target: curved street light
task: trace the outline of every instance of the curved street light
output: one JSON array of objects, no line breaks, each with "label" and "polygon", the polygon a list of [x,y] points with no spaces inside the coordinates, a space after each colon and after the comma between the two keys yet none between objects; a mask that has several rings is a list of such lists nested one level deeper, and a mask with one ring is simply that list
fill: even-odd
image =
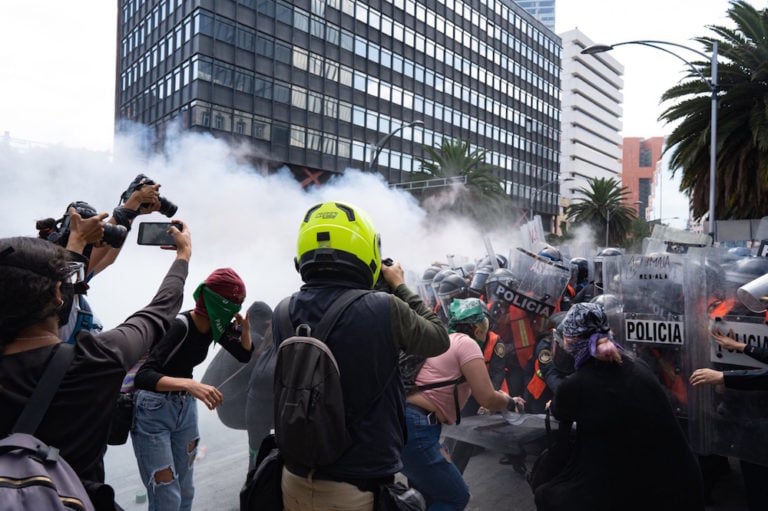
[{"label": "curved street light", "polygon": [[[600,44],[591,46],[581,51],[582,54],[590,55],[609,51],[618,46],[632,44],[645,46],[665,52],[675,57],[687,65],[691,71],[701,79],[709,88],[711,95],[710,146],[709,203],[709,235],[714,243],[716,236],[715,205],[716,167],[717,120],[718,66],[718,41],[712,41],[712,54],[708,55],[694,48],[668,41],[654,40],[634,40],[607,45]],[[669,46],[684,49],[711,61],[711,75],[708,79],[690,62],[665,46]]]},{"label": "curved street light", "polygon": [[533,203],[539,191],[547,187],[557,183],[562,183],[576,180],[572,177],[568,177],[562,180],[559,179],[548,182],[538,187],[532,192],[529,205],[528,215],[531,220],[533,217]]},{"label": "curved street light", "polygon": [[605,247],[609,247],[609,232],[610,216],[612,212],[621,207],[621,204],[618,204],[611,208],[606,207],[606,212],[605,235]]},{"label": "curved street light", "polygon": [[376,163],[379,155],[383,148],[389,141],[393,136],[403,129],[410,127],[419,126],[424,126],[424,122],[420,120],[415,120],[405,124],[401,125],[393,130],[381,139],[376,145],[369,164],[368,165],[368,170],[370,171]]}]

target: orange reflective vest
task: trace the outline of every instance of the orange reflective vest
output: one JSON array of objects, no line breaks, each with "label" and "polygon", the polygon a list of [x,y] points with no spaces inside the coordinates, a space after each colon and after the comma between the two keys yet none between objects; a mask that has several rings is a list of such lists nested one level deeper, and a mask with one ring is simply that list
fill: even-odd
[{"label": "orange reflective vest", "polygon": [[728,314],[733,308],[737,301],[733,298],[729,298],[712,304],[709,314],[710,319],[722,318]]},{"label": "orange reflective vest", "polygon": [[540,364],[538,358],[536,358],[534,366],[534,373],[532,377],[527,386],[527,389],[532,396],[538,400],[541,396],[547,386],[540,369]]},{"label": "orange reflective vest", "polygon": [[536,339],[532,320],[527,312],[513,306],[509,306],[509,326],[511,337],[515,350],[517,358],[521,368],[525,368],[527,364],[533,356]]},{"label": "orange reflective vest", "polygon": [[651,348],[650,352],[658,364],[661,371],[662,382],[666,388],[670,391],[677,401],[682,404],[687,404],[687,392],[686,381],[675,370],[674,364],[665,359],[663,352],[655,348]]}]

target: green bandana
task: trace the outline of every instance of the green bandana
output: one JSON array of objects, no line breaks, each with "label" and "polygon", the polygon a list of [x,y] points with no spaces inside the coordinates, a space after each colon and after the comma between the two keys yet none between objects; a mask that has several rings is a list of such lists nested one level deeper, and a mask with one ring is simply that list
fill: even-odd
[{"label": "green bandana", "polygon": [[210,323],[212,336],[214,343],[218,341],[236,313],[241,310],[241,304],[237,304],[226,299],[216,293],[201,283],[193,293],[193,297],[197,300],[201,292]]}]

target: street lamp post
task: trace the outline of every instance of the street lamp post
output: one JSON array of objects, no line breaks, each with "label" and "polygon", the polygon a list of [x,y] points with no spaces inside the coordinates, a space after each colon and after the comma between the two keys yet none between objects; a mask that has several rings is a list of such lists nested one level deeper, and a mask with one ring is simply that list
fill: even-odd
[{"label": "street lamp post", "polygon": [[533,217],[533,206],[534,200],[538,193],[538,192],[547,187],[557,183],[562,183],[571,181],[575,181],[573,177],[568,177],[560,181],[559,179],[548,182],[538,187],[532,192],[529,204],[528,215],[532,220]]},{"label": "street lamp post", "polygon": [[378,159],[379,154],[383,148],[389,141],[393,136],[403,129],[410,127],[419,126],[424,126],[424,122],[420,120],[415,120],[405,124],[401,125],[393,130],[381,139],[376,145],[373,152],[370,162],[368,165],[368,171],[372,170]]},{"label": "street lamp post", "polygon": [[605,247],[609,247],[609,232],[610,216],[611,212],[615,210],[618,206],[614,206],[613,208],[606,208],[606,216],[605,237]]},{"label": "street lamp post", "polygon": [[[712,41],[712,54],[708,55],[694,48],[668,41],[650,40],[623,41],[612,45],[593,45],[581,51],[582,54],[594,54],[609,51],[618,46],[632,44],[650,47],[667,53],[677,58],[687,65],[694,74],[703,80],[709,89],[711,94],[710,145],[709,192],[709,235],[714,243],[716,236],[715,201],[717,141],[718,61],[718,41]],[[711,74],[709,78],[705,77],[693,64],[665,46],[670,46],[684,49],[710,60]]]}]

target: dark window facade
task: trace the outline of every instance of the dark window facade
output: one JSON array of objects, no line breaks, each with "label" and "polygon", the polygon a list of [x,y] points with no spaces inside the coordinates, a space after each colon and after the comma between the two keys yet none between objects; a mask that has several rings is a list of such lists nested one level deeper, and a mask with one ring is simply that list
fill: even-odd
[{"label": "dark window facade", "polygon": [[375,169],[392,182],[405,182],[425,155],[423,146],[436,147],[445,139],[469,141],[472,149],[481,149],[502,180],[506,191],[522,209],[534,202],[537,213],[557,214],[558,192],[553,187],[540,187],[559,178],[560,106],[560,39],[510,1],[476,3],[457,0],[302,0],[289,3],[278,0],[246,0],[219,2],[212,0],[121,0],[119,12],[119,58],[116,107],[117,130],[123,119],[153,126],[161,137],[165,125],[180,117],[186,129],[209,131],[218,136],[248,139],[279,162],[336,173],[350,167],[365,169],[380,139],[393,133],[379,153]]},{"label": "dark window facade", "polygon": [[643,168],[647,168],[652,166],[652,152],[651,148],[641,145],[639,152],[639,167]]}]

